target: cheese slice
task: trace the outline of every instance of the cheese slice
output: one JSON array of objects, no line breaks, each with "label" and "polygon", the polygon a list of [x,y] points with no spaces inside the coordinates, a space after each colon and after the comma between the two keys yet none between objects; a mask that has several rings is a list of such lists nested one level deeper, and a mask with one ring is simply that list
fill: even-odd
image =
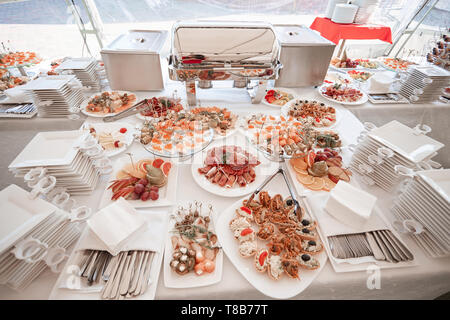
[{"label": "cheese slice", "polygon": [[339,181],[338,183],[330,193],[330,196],[326,204],[325,209],[328,213],[341,222],[356,229],[362,228],[369,219],[373,211],[377,198],[371,194],[355,187],[344,181]]}]

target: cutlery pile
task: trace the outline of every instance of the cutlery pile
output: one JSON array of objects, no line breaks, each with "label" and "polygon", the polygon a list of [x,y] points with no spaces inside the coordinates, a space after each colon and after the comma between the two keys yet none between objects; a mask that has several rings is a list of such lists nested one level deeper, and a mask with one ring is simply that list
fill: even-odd
[{"label": "cutlery pile", "polygon": [[103,288],[101,294],[102,299],[123,299],[138,296],[146,292],[149,284],[150,273],[155,252],[151,251],[125,251],[120,253],[114,257],[105,251],[93,250],[84,250],[79,264],[80,270],[80,276],[86,281],[88,286],[95,284],[103,284]]},{"label": "cutlery pile", "polygon": [[411,261],[414,259],[413,255],[393,233],[389,230],[378,230],[364,233],[341,235],[328,237],[331,251],[334,257],[340,259],[360,258],[362,257],[373,256],[376,260],[394,263],[407,261]]},{"label": "cutlery pile", "polygon": [[23,116],[24,117],[29,118],[33,116],[37,113],[37,109],[35,105],[32,103],[25,103],[27,104],[22,104],[16,105],[12,107],[0,108],[0,118],[5,117],[5,118],[12,117],[19,117]]}]

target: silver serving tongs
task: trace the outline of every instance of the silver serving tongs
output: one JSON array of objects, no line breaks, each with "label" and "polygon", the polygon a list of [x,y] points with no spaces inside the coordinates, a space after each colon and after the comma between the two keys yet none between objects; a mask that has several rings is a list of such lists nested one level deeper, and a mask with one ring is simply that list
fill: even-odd
[{"label": "silver serving tongs", "polygon": [[299,202],[297,201],[295,193],[293,191],[290,183],[283,168],[280,167],[273,175],[269,177],[263,182],[261,186],[256,189],[251,195],[248,201],[249,202],[251,202],[258,193],[263,190],[266,185],[276,176],[281,173],[284,179],[287,186],[292,199],[294,203],[294,211],[297,212],[297,210],[301,208],[300,207]]},{"label": "silver serving tongs", "polygon": [[114,115],[104,117],[103,120],[105,122],[110,122],[121,119],[128,116],[136,114],[141,111],[138,109],[144,106],[151,106],[151,100],[149,99],[144,99],[131,107],[118,113]]}]

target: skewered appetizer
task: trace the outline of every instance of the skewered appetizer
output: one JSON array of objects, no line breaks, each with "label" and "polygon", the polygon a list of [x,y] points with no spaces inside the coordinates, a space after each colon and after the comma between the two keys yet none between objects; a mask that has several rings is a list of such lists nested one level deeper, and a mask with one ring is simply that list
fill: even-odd
[{"label": "skewered appetizer", "polygon": [[310,125],[305,125],[291,116],[287,118],[281,116],[277,117],[261,114],[253,115],[248,118],[244,127],[250,141],[259,149],[271,155],[276,155],[288,157],[304,156],[307,151],[310,150],[314,142],[308,134],[312,129]]},{"label": "skewered appetizer", "polygon": [[237,184],[240,187],[244,187],[248,184],[252,183],[255,179],[256,175],[254,168],[261,163],[252,155],[238,146],[220,146],[208,150],[203,168],[198,169],[198,172],[206,177],[211,183],[215,183],[222,187],[231,188]]},{"label": "skewered appetizer", "polygon": [[286,104],[286,103],[294,98],[293,95],[283,91],[275,89],[271,89],[273,90],[268,90],[264,98],[269,104],[277,105],[278,106],[282,106]]},{"label": "skewered appetizer", "polygon": [[310,151],[306,157],[302,159],[302,158],[291,159],[290,164],[295,172],[297,181],[310,190],[318,191],[322,190],[329,191],[341,180],[349,182],[352,174],[351,171],[342,167],[342,158],[336,150],[326,148],[322,151],[317,151],[317,153]]},{"label": "skewered appetizer", "polygon": [[355,80],[361,81],[365,81],[369,79],[373,74],[369,72],[363,71],[349,70],[348,73],[351,78]]},{"label": "skewered appetizer", "polygon": [[145,159],[139,160],[136,164],[132,160],[119,171],[116,176],[116,180],[113,180],[108,189],[111,189],[113,194],[111,200],[116,200],[121,197],[123,197],[128,200],[139,200],[146,201],[150,199],[154,201],[159,198],[159,189],[163,187],[167,184],[168,177],[172,164],[161,159],[158,158],[154,159]]},{"label": "skewered appetizer", "polygon": [[301,100],[297,100],[289,106],[288,115],[293,117],[297,119],[304,119],[310,122],[312,126],[319,127],[328,127],[332,125],[336,122],[336,111],[334,107],[327,106],[323,103],[315,101]]},{"label": "skewered appetizer", "polygon": [[317,223],[306,217],[304,210],[300,207],[296,212],[292,198],[284,198],[278,194],[272,197],[265,191],[260,191],[258,199],[244,200],[242,207],[236,209],[236,216],[230,222],[229,227],[235,238],[239,243],[239,254],[244,258],[252,258],[256,271],[262,273],[267,272],[268,277],[274,280],[279,280],[285,273],[289,278],[300,279],[300,270],[305,269],[313,270],[320,267],[320,262],[313,256],[323,251],[323,246],[316,231]]},{"label": "skewered appetizer", "polygon": [[327,87],[322,87],[322,94],[330,98],[339,102],[356,102],[360,100],[363,96],[362,92],[359,90],[351,87],[345,86],[338,84],[333,84],[335,85],[325,86]]},{"label": "skewered appetizer", "polygon": [[143,108],[140,112],[142,116],[150,117],[154,117],[156,118],[167,115],[167,113],[171,110],[178,112],[184,109],[179,99],[175,99],[164,97],[154,97],[151,99],[149,99],[149,104]]},{"label": "skewered appetizer", "polygon": [[89,101],[86,107],[86,112],[107,114],[110,113],[116,113],[120,112],[129,108],[133,105],[136,100],[136,96],[133,94],[126,94],[128,93],[121,94],[118,92],[112,91],[114,92],[104,92],[96,96]]},{"label": "skewered appetizer", "polygon": [[193,271],[198,276],[214,272],[216,264],[215,261],[220,248],[217,240],[217,236],[214,232],[210,215],[202,215],[201,205],[194,208],[191,206],[189,210],[181,208],[177,211],[176,217],[177,221],[172,232],[174,234],[171,238],[173,252],[170,266],[173,271],[180,275],[185,275]]}]

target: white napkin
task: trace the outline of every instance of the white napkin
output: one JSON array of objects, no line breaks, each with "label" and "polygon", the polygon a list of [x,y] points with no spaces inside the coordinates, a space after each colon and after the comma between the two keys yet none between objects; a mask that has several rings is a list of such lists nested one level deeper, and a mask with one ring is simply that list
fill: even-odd
[{"label": "white napkin", "polygon": [[324,208],[330,194],[324,194],[322,195],[311,195],[307,197],[307,201],[312,211],[316,218],[325,237],[348,234],[361,233],[379,230],[387,229],[388,227],[385,221],[380,218],[377,205],[373,211],[373,212],[365,225],[360,228],[356,228],[342,223],[338,220],[326,212]]},{"label": "white napkin", "polygon": [[[362,233],[379,230],[389,229],[388,224],[380,216],[380,209],[376,205],[373,211],[370,218],[364,226],[360,228],[354,228],[341,222],[326,212],[324,208],[330,194],[325,194],[323,195],[309,195],[306,199],[307,202],[318,223],[324,238],[323,241],[328,250],[329,248],[328,237],[332,236],[349,234]],[[337,263],[343,263],[358,264],[370,262],[376,263],[378,261],[373,257],[367,257],[344,259],[340,259],[336,258],[331,254],[331,250],[329,250],[329,257]]]},{"label": "white napkin", "polygon": [[[146,222],[146,227],[142,233],[125,244],[122,251],[139,250],[155,251],[162,254],[167,228],[169,212],[148,212],[138,211],[138,213]],[[71,269],[66,269],[59,284],[59,288],[63,288],[67,289],[76,290],[80,292],[100,292],[104,285],[101,283],[90,286],[87,285],[86,281],[82,281],[73,271],[78,269],[73,267],[79,259],[82,250],[88,249],[97,250],[106,250],[105,246],[89,228],[86,228],[69,262],[66,267],[70,265]],[[75,281],[76,285],[72,285]]]},{"label": "white napkin", "polygon": [[144,219],[127,201],[120,197],[118,200],[99,211],[91,218],[87,222],[89,227],[89,231],[93,236],[87,237],[87,241],[91,241],[92,250],[97,245],[101,245],[102,249],[98,248],[100,250],[105,250],[114,256],[124,249],[124,245],[131,242],[135,238],[136,238],[144,231],[146,223]]},{"label": "white napkin", "polygon": [[10,104],[17,103],[17,104],[24,103],[31,103],[32,101],[31,97],[23,88],[19,87],[16,87],[5,90],[4,92],[7,96],[7,100],[6,100],[1,103],[6,103]]}]

